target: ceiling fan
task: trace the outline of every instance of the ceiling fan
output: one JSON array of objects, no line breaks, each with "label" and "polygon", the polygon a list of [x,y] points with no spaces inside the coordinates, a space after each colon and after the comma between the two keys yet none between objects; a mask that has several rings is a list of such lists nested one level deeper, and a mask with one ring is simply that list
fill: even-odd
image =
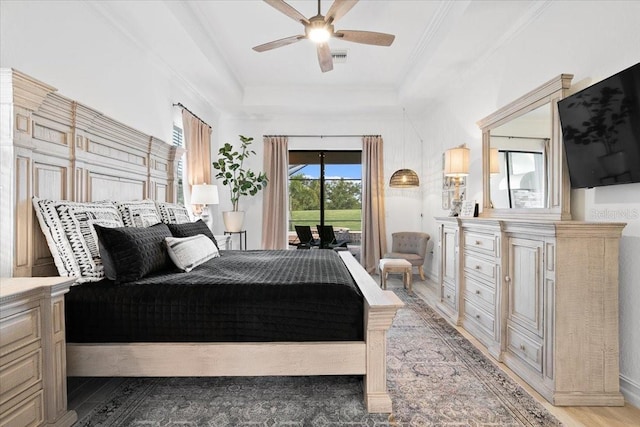
[{"label": "ceiling fan", "polygon": [[262,52],[294,43],[304,39],[309,39],[316,43],[318,59],[322,72],[333,70],[333,59],[327,42],[332,37],[352,42],[381,46],[390,46],[396,37],[390,34],[366,31],[348,30],[335,31],[333,24],[350,10],[359,0],[335,0],[325,17],[321,13],[321,1],[318,0],[318,14],[308,19],[294,8],[282,0],[263,0],[268,4],[303,25],[305,30],[305,34],[288,37],[253,47],[255,51]]}]

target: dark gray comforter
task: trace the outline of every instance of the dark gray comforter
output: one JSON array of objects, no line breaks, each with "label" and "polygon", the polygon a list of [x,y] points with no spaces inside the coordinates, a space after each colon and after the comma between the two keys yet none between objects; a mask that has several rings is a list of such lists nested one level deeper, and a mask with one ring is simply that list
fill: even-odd
[{"label": "dark gray comforter", "polygon": [[337,254],[330,250],[285,250],[281,251],[221,251],[221,257],[211,260],[188,273],[170,271],[147,277],[135,282],[118,284],[107,280],[74,286],[66,296],[67,342],[255,342],[278,341],[346,341],[363,339],[363,298],[344,264]]}]

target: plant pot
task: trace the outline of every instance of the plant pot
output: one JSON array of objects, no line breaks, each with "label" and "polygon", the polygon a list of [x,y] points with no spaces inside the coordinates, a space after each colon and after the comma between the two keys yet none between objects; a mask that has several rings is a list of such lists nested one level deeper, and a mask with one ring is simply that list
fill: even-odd
[{"label": "plant pot", "polygon": [[231,232],[238,232],[243,230],[243,226],[245,213],[244,211],[224,211],[223,214],[223,219],[226,231]]}]

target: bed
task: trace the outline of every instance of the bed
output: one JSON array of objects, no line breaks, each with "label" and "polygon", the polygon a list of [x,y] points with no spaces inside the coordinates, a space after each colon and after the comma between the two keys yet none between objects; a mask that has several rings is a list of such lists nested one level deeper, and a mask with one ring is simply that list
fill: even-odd
[{"label": "bed", "polygon": [[[33,197],[45,200],[70,200],[79,203],[101,200],[148,200],[169,205],[176,200],[177,159],[181,150],[108,117],[89,107],[58,94],[55,88],[15,70],[4,70],[2,87],[10,86],[12,99],[3,105],[3,112],[11,116],[14,127],[10,140],[2,146],[3,158],[12,159],[3,170],[2,182],[13,194],[0,200],[3,216],[2,235],[12,235],[15,243],[9,254],[3,254],[1,267],[4,275],[23,276],[72,275],[64,269],[80,268],[75,259],[53,259],[51,243],[41,230],[32,202]],[[348,251],[335,254],[347,270],[361,297],[361,332],[353,339],[211,342],[196,341],[132,342],[69,342],[66,347],[66,364],[60,368],[70,376],[235,376],[292,375],[362,375],[364,379],[364,399],[369,412],[391,412],[391,401],[386,386],[386,333],[402,303],[392,291],[383,291]],[[83,273],[92,279],[98,279],[94,256],[96,248],[71,242],[73,250],[87,250]],[[111,213],[104,211],[102,221],[118,221]],[[65,359],[64,347],[49,357]],[[66,389],[61,385],[55,391],[63,395]],[[76,285],[80,288],[92,286],[91,282]]]}]

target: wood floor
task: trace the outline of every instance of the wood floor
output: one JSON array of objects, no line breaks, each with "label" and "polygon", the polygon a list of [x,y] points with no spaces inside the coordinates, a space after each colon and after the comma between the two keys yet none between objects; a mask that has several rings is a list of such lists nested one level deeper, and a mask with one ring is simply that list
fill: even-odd
[{"label": "wood floor", "polygon": [[[523,381],[505,365],[494,360],[477,340],[462,328],[456,327],[456,329],[480,350],[500,369],[508,375],[535,398],[542,405],[566,426],[574,427],[640,427],[640,409],[626,403],[624,407],[557,407],[550,404],[540,395]],[[428,280],[424,282],[414,280],[418,276],[414,275],[413,291],[433,308],[437,300],[437,284]],[[393,281],[389,289],[393,289],[394,286],[402,286],[400,281]]]},{"label": "wood floor", "polygon": [[[623,407],[554,407],[526,384],[508,368],[490,357],[476,339],[461,328],[457,328],[459,332],[475,345],[479,349],[485,353],[492,362],[526,390],[542,405],[565,425],[571,427],[640,427],[640,409],[627,404]],[[68,408],[76,411],[79,419],[104,400],[105,396],[109,394],[122,380],[118,378],[107,379],[103,378],[79,379],[69,378],[68,387]],[[430,305],[434,307],[437,300],[437,284],[428,281],[424,282],[419,280],[419,276],[414,275],[413,291]],[[401,280],[389,277],[388,289],[402,286]]]}]

